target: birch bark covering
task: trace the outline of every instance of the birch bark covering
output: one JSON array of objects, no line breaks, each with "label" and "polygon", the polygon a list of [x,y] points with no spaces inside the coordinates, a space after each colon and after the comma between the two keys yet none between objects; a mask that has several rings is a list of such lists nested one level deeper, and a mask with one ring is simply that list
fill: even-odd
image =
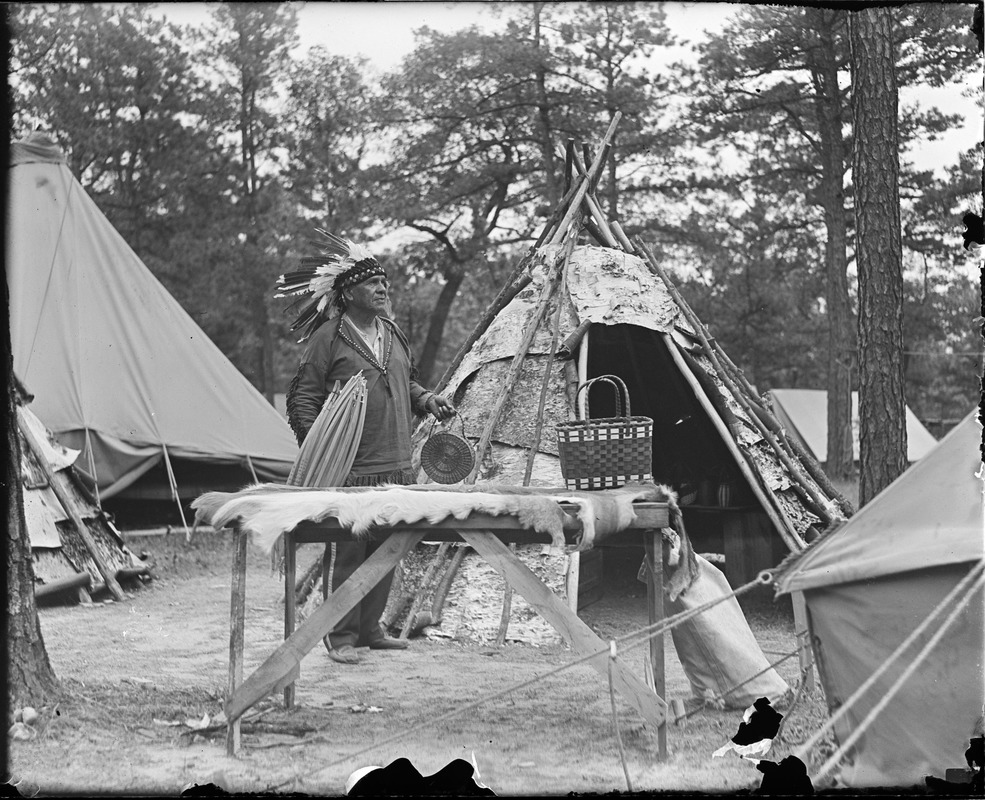
[{"label": "birch bark covering", "polygon": [[853,85],[852,104],[855,143],[853,161],[859,290],[858,340],[859,374],[860,472],[860,506],[866,503],[906,469],[906,437],[902,355],[903,347],[902,304],[903,294],[899,178],[898,93],[895,66],[892,8],[873,8],[851,13],[849,23]]}]

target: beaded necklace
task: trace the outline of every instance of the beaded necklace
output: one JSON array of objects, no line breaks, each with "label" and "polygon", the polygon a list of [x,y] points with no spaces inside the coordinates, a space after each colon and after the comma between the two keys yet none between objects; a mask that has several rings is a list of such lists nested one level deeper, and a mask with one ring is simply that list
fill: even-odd
[{"label": "beaded necklace", "polygon": [[[361,336],[351,337],[340,322],[339,334],[342,339],[360,355],[381,372],[388,394],[392,394],[389,383],[388,367],[392,349],[392,333],[383,325],[383,354],[382,363],[365,344]],[[354,326],[353,322],[343,315],[343,320]]]}]

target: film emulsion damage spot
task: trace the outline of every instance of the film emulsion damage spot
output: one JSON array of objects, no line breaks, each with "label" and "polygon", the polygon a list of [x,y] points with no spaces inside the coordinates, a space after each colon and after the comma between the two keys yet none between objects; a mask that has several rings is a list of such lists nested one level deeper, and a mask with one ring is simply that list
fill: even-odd
[{"label": "film emulsion damage spot", "polygon": [[731,750],[744,757],[764,756],[769,750],[778,731],[783,715],[772,708],[770,699],[761,696],[745,711],[737,732],[728,743],[714,752],[712,757],[721,757]]},{"label": "film emulsion damage spot", "polygon": [[966,230],[962,235],[964,240],[964,249],[971,249],[973,245],[985,245],[985,225],[982,218],[976,214],[970,212],[965,214],[962,220]]},{"label": "film emulsion damage spot", "polygon": [[964,755],[968,769],[946,769],[945,780],[930,775],[925,778],[926,787],[933,794],[972,796],[979,797],[985,795],[985,736],[979,734],[969,740],[969,746]]},{"label": "film emulsion damage spot", "polygon": [[745,711],[736,733],[728,743],[714,752],[713,757],[723,757],[731,750],[741,757],[752,762],[763,775],[762,783],[756,794],[802,795],[815,793],[805,764],[795,756],[787,756],[778,763],[758,758],[769,751],[778,732],[783,715],[772,708],[771,701],[765,697],[760,697]]},{"label": "film emulsion damage spot", "polygon": [[373,766],[361,768],[352,773],[346,784],[346,796],[432,796],[441,795],[461,797],[495,796],[495,792],[482,784],[473,756],[473,763],[457,758],[437,772],[429,776],[422,775],[407,758],[398,758],[385,767]]}]

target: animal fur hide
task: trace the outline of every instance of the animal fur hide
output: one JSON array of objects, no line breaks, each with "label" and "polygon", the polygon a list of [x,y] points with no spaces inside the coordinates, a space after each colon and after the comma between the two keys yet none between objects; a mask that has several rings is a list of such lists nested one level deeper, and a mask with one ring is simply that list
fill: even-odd
[{"label": "animal fur hide", "polygon": [[563,525],[574,521],[558,504],[565,501],[574,504],[583,529],[578,549],[590,549],[596,541],[628,527],[635,518],[631,503],[639,500],[677,502],[674,493],[666,487],[652,484],[630,484],[619,489],[594,492],[572,492],[505,486],[457,487],[453,490],[433,488],[429,486],[334,489],[317,489],[269,484],[257,484],[235,493],[210,492],[193,502],[197,522],[210,524],[217,529],[239,522],[241,528],[252,534],[253,542],[269,553],[279,537],[303,521],[317,522],[333,516],[357,537],[366,535],[373,526],[388,526],[426,521],[434,524],[449,518],[464,519],[473,514],[515,515],[521,527],[548,534],[556,551],[564,547]]}]

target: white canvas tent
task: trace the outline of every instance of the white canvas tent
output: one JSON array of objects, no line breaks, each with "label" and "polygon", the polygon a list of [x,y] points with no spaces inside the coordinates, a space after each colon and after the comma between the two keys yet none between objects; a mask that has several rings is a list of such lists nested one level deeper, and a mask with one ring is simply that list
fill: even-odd
[{"label": "white canvas tent", "polygon": [[[823,390],[799,389],[772,389],[767,394],[772,401],[774,413],[790,434],[794,435],[818,462],[824,463],[827,458],[827,392]],[[907,448],[907,460],[911,463],[917,461],[934,448],[937,442],[908,406],[906,412]],[[852,392],[852,418],[853,457],[856,462],[859,458],[859,435],[858,392]]]},{"label": "white canvas tent", "polygon": [[[833,712],[887,660],[896,648],[985,556],[985,506],[983,502],[981,431],[976,412],[969,415],[932,450],[843,525],[785,564],[778,585],[779,593],[804,592],[816,661],[829,707]],[[963,756],[985,703],[983,590],[979,586],[926,659],[865,731],[849,755],[851,762],[840,776],[849,787],[922,785],[926,775],[944,779],[946,769],[965,767]],[[841,743],[862,723],[925,644],[941,628],[957,597],[923,636],[854,704],[834,730]]]},{"label": "white canvas tent", "polygon": [[36,397],[34,411],[65,445],[83,452],[78,465],[94,475],[99,498],[149,495],[146,484],[153,479],[157,498],[194,495],[206,488],[238,487],[253,479],[284,480],[298,450],[287,423],[215,346],[126,244],[68,169],[60,149],[45,141],[12,144],[8,174],[6,262],[10,302],[10,324],[15,374]]}]

